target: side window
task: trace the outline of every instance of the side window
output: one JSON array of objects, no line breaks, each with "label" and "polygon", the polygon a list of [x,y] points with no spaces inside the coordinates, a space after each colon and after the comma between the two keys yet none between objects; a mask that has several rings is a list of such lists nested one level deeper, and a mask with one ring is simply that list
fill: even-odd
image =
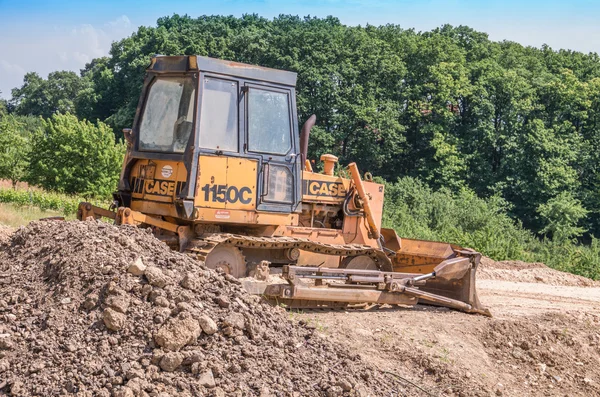
[{"label": "side window", "polygon": [[200,145],[202,148],[238,152],[238,86],[237,82],[230,81],[208,77],[203,78],[202,91],[202,107],[200,115]]},{"label": "side window", "polygon": [[253,88],[248,89],[248,144],[249,151],[284,155],[291,149],[291,131],[289,99],[289,95],[286,93],[271,91]]},{"label": "side window", "polygon": [[279,166],[271,164],[268,176],[268,191],[265,197],[265,201],[268,201],[284,203],[293,203],[293,179],[290,170],[284,166]]}]

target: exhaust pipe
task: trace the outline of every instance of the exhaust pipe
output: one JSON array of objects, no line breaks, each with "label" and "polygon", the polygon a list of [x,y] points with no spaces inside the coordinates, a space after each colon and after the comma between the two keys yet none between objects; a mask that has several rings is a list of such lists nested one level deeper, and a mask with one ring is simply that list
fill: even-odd
[{"label": "exhaust pipe", "polygon": [[300,153],[303,166],[307,159],[308,145],[311,128],[315,125],[316,121],[316,115],[312,114],[305,122],[302,127],[300,137]]}]

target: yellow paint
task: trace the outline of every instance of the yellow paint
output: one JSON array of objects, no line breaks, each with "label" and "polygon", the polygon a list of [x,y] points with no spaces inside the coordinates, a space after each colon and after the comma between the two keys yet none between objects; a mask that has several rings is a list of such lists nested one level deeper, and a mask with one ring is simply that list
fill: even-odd
[{"label": "yellow paint", "polygon": [[140,160],[133,166],[130,178],[133,199],[140,199],[165,203],[172,203],[185,184],[186,180],[186,170],[185,165],[181,162],[155,160]]},{"label": "yellow paint", "polygon": [[[257,178],[257,161],[253,160],[234,158],[228,158],[227,180],[228,186],[234,186],[238,188],[238,195],[239,199],[232,203],[228,200],[226,204],[226,208],[231,209],[243,209],[247,210],[254,209],[256,206],[257,188],[256,190]],[[241,190],[245,187],[248,188],[243,191]],[[234,194],[229,194],[230,198]]]},{"label": "yellow paint", "polygon": [[343,202],[347,191],[350,185],[350,180],[341,178],[337,176],[330,176],[318,173],[307,171],[303,171],[302,174],[303,179],[302,184],[303,193],[302,198],[302,202],[328,203],[334,203],[338,204]]},{"label": "yellow paint", "polygon": [[200,156],[199,159],[199,167],[196,191],[195,206],[219,209],[225,209],[225,202],[212,201],[213,194],[210,190],[208,200],[205,199],[205,193],[201,190],[206,186],[211,187],[220,185],[222,186],[227,185],[227,169],[228,157]]},{"label": "yellow paint", "polygon": [[[195,222],[261,225],[279,225],[298,226],[298,214],[273,213],[256,211],[258,169],[256,160],[219,156],[211,156],[201,155],[199,159],[199,169],[195,194]],[[132,169],[130,181],[138,180],[138,185],[132,184],[132,198],[131,209],[150,215],[162,216],[174,219],[178,217],[174,201],[186,182],[187,172],[183,162],[152,160],[139,160]],[[303,171],[303,187],[310,190],[302,195],[303,202],[341,205],[350,186],[350,180],[338,177]],[[342,232],[345,241],[357,243],[370,243],[361,218],[346,219]],[[383,201],[383,187],[379,184],[363,182],[379,227]],[[141,178],[142,169],[145,169],[145,178]]]},{"label": "yellow paint", "polygon": [[234,210],[255,210],[257,191],[256,187],[257,175],[257,161],[253,160],[229,157],[215,156],[199,156],[199,170],[196,191],[195,207]]},{"label": "yellow paint", "polygon": [[298,221],[298,214],[272,213],[259,213],[253,210],[230,210],[203,208],[197,207],[197,216],[196,221],[215,223],[251,224],[256,225],[297,225]]},{"label": "yellow paint", "polygon": [[198,70],[197,60],[196,56],[189,56],[188,59],[189,69],[192,70]]},{"label": "yellow paint", "polygon": [[372,213],[375,222],[375,226],[379,231],[381,228],[381,223],[383,214],[384,192],[384,187],[383,185],[371,182],[363,181],[363,185],[369,201]]},{"label": "yellow paint", "polygon": [[168,217],[176,218],[178,217],[176,209],[174,204],[170,203],[166,203],[149,201],[136,200],[132,200],[130,208],[135,211],[138,211],[147,214],[158,215]]}]

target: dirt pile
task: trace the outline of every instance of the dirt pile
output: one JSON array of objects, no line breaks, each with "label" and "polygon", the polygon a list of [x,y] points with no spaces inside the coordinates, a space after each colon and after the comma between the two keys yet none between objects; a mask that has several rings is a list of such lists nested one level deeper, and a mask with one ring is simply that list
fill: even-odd
[{"label": "dirt pile", "polygon": [[0,225],[0,245],[4,244],[9,241],[10,237],[14,231],[14,229],[3,225]]},{"label": "dirt pile", "polygon": [[495,261],[486,257],[482,257],[477,273],[477,277],[481,279],[497,280],[521,282],[540,283],[551,285],[578,286],[587,287],[596,286],[600,286],[600,282],[595,281],[584,277],[552,269],[542,263],[531,263],[520,261]]},{"label": "dirt pile", "polygon": [[600,396],[600,313],[589,313],[585,306],[581,311],[547,312],[537,309],[529,316],[507,316],[503,318],[475,316],[440,308],[424,307],[416,310],[391,309],[323,313],[318,311],[302,313],[298,318],[319,324],[319,330],[331,339],[354,346],[364,360],[383,371],[389,371],[404,377],[405,396],[471,397],[514,396],[557,396]]},{"label": "dirt pile", "polygon": [[495,372],[506,374],[503,382],[495,389],[502,389],[509,395],[574,395],[595,396],[600,395],[598,380],[600,376],[600,334],[598,330],[600,319],[597,315],[588,313],[546,313],[534,319],[499,321],[490,321],[484,329],[480,339],[495,366]]},{"label": "dirt pile", "polygon": [[226,275],[207,270],[202,264],[169,249],[144,230],[95,222],[33,222],[17,231],[1,246],[0,259],[0,393],[18,396],[75,394],[79,396],[240,396],[387,395],[395,389],[393,382],[362,362],[358,355],[317,335],[313,326],[303,322],[293,324],[288,313],[244,292],[238,281]]}]

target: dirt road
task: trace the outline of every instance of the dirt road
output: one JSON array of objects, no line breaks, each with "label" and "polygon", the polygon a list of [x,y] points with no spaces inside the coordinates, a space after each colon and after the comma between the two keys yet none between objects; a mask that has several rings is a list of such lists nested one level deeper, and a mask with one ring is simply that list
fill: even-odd
[{"label": "dirt road", "polygon": [[[589,280],[552,270],[540,264],[531,265],[516,263],[512,269],[504,263],[492,264],[488,263],[483,274],[496,279],[478,279],[478,291],[482,303],[490,308],[495,317],[489,318],[424,306],[415,310],[396,308],[330,312],[307,312],[295,316],[313,324],[323,335],[346,345],[383,371],[387,371],[406,387],[406,395],[461,396],[600,396],[600,285]],[[539,281],[535,282],[508,281],[522,279]]]},{"label": "dirt road", "polygon": [[500,318],[529,317],[538,315],[541,313],[563,313],[567,311],[575,311],[592,315],[600,315],[600,287],[556,286],[539,283],[528,283],[497,280],[480,280],[478,284],[480,297],[485,304],[492,309],[495,317]]}]

